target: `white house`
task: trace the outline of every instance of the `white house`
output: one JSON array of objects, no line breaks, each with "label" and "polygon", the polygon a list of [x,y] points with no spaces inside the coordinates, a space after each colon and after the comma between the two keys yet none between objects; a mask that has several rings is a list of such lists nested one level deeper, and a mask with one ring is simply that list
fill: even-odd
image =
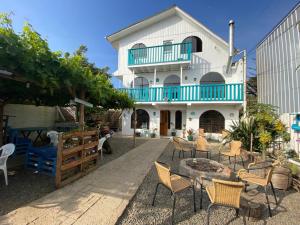
[{"label": "white house", "polygon": [[[206,133],[220,133],[223,128],[229,129],[232,122],[238,120],[240,111],[245,105],[245,97],[244,86],[246,70],[246,62],[245,55],[233,63],[233,56],[237,57],[238,52],[233,46],[234,22],[230,21],[229,29],[230,44],[215,34],[201,23],[176,6],[172,7],[153,16],[138,22],[112,34],[106,37],[118,53],[118,69],[112,74],[122,80],[124,88],[122,90],[128,93],[136,102],[137,116],[137,128],[150,131],[155,130],[158,135],[166,136],[176,129],[177,135],[182,135],[183,130],[203,128]],[[133,110],[125,110],[122,117],[122,133],[126,135],[133,135]]]}]

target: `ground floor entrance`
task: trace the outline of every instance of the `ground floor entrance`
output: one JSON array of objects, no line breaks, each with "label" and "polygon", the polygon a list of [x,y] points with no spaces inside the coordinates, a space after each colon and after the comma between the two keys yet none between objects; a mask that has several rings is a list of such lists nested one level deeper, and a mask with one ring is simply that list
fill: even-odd
[{"label": "ground floor entrance", "polygon": [[162,110],[161,112],[160,110],[160,135],[162,136],[166,136],[168,135],[168,131],[169,127],[168,126],[170,122],[170,111],[166,110]]}]

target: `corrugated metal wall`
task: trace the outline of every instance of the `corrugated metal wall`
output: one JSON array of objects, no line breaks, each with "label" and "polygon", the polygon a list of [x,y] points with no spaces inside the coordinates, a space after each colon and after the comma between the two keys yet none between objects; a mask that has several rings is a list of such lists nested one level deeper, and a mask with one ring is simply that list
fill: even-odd
[{"label": "corrugated metal wall", "polygon": [[300,112],[300,3],[298,6],[292,11],[288,15],[268,36],[257,46],[256,53],[257,70],[258,92],[258,101],[264,103],[271,104],[279,107],[279,113],[283,113]]}]

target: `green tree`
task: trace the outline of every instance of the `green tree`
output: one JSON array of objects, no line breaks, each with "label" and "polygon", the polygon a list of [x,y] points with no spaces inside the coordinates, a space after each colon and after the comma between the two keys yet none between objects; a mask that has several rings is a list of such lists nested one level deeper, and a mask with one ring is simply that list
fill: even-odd
[{"label": "green tree", "polygon": [[[96,106],[101,106],[104,108],[129,108],[133,106],[133,101],[125,94],[114,89],[110,81],[110,76],[108,73],[108,67],[102,68],[98,68],[94,63],[90,63],[86,56],[87,46],[81,45],[73,54],[58,52],[54,52],[50,50],[47,40],[42,38],[40,34],[34,30],[30,24],[26,22],[21,33],[16,33],[12,26],[11,16],[8,14],[0,14],[0,97],[0,118],[2,119],[4,103],[25,103],[39,105],[48,105],[52,106],[56,105],[63,106],[75,97],[80,98],[89,102]],[[84,108],[82,105],[81,110],[81,123],[83,123]],[[2,122],[0,122],[0,129],[2,132]]]}]

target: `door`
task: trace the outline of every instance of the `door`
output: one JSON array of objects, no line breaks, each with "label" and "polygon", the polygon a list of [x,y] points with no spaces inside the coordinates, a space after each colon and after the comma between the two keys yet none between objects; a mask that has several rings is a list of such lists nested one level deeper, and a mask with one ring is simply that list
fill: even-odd
[{"label": "door", "polygon": [[160,111],[160,135],[163,136],[167,136],[168,131],[168,127],[169,115],[168,111]]}]

